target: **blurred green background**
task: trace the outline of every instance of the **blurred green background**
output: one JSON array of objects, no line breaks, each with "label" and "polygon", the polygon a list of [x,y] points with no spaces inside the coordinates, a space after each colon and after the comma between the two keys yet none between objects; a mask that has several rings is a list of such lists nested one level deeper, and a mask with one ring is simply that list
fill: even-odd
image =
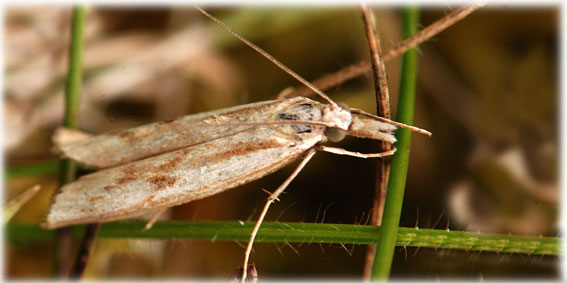
[{"label": "blurred green background", "polygon": [[[412,152],[401,226],[529,235],[557,236],[559,199],[558,170],[558,85],[559,7],[484,7],[421,46],[416,125],[434,133],[431,138],[414,134]],[[275,98],[279,92],[298,83],[190,7],[88,7],[84,59],[84,84],[81,100],[80,129],[94,133],[120,129],[194,113]],[[49,137],[61,122],[63,81],[65,74],[71,8],[64,6],[9,6],[5,8],[4,39],[5,60],[4,111],[6,173],[4,195],[7,200],[35,184],[41,184],[43,189],[11,221],[41,223],[57,184],[56,174],[13,173],[12,168],[56,160]],[[207,10],[310,81],[369,57],[359,7],[307,7],[212,7]],[[268,213],[267,221],[290,221],[365,224],[370,210],[374,183],[375,161],[318,153]],[[86,279],[126,278],[227,278],[241,263],[244,246],[233,242],[114,240],[98,240],[95,253],[87,268]],[[399,247],[396,253],[392,276],[400,278],[557,278],[559,274],[558,257],[501,254]],[[261,278],[360,278],[366,247],[357,245],[281,244],[255,244],[253,258]],[[259,188],[274,190],[294,170],[296,163],[265,178],[218,195],[171,209],[168,218],[192,220],[255,220],[267,196]],[[53,244],[6,244],[6,277],[12,279],[37,279],[52,277]],[[326,92],[334,99],[375,114],[375,103],[370,73]],[[375,13],[384,51],[401,40],[399,7],[375,7]],[[395,106],[400,62],[396,59],[386,63],[394,110]],[[335,146],[363,152],[375,151],[372,141],[349,138]],[[422,25],[427,26],[450,11],[447,7],[428,7],[423,10]]]}]

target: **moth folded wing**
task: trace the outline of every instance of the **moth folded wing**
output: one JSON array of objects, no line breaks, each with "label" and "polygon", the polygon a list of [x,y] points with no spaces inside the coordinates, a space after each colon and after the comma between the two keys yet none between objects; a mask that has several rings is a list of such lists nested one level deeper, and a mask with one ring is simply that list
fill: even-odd
[{"label": "moth folded wing", "polygon": [[78,132],[64,131],[58,131],[54,137],[54,141],[57,148],[64,156],[72,159],[88,167],[97,168],[107,168],[125,164],[153,156],[232,135],[248,130],[249,126],[222,126],[223,123],[227,124],[250,121],[264,121],[268,119],[280,110],[281,106],[289,102],[283,101],[266,101],[262,102],[244,105],[181,117],[174,120],[159,122],[123,130],[110,132],[98,135],[77,137],[82,136]]},{"label": "moth folded wing", "polygon": [[54,200],[47,217],[46,228],[55,228],[75,224],[110,221],[143,215],[161,208],[169,207],[210,196],[260,178],[275,171],[291,162],[322,139],[322,133],[307,133],[302,135],[303,139],[300,143],[294,138],[287,138],[270,127],[256,127],[245,132],[185,148],[101,171],[81,177],[76,181],[64,186]]},{"label": "moth folded wing", "polygon": [[56,195],[48,213],[46,221],[43,225],[46,228],[51,229],[76,224],[102,222],[126,218],[130,216],[142,215],[151,211],[145,212],[142,206],[134,212],[123,209],[133,205],[131,203],[139,201],[139,197],[133,195],[132,186],[115,184],[113,185],[105,181],[116,175],[116,168],[112,168],[84,176],[77,180],[62,187],[60,192]]},{"label": "moth folded wing", "polygon": [[54,141],[56,148],[62,155],[91,168],[107,168],[125,164],[153,156],[223,137],[246,129],[242,127],[226,127],[218,126],[202,127],[202,121],[196,121],[192,115],[173,121],[154,123],[133,128],[91,136],[74,131],[65,130],[55,132]]}]

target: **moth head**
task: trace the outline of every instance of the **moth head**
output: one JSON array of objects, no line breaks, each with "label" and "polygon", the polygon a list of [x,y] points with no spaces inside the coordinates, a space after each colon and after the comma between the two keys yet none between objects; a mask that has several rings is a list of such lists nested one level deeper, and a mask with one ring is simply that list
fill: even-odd
[{"label": "moth head", "polygon": [[[348,131],[341,128],[335,127],[327,127],[325,131],[325,135],[329,141],[334,142],[338,142],[342,140],[346,137]],[[345,103],[340,102],[339,101],[338,106],[340,106],[341,110],[346,111],[350,114],[350,107]]]},{"label": "moth head", "polygon": [[391,143],[397,142],[394,134],[397,127],[407,129],[414,132],[426,135],[430,137],[432,135],[429,131],[413,126],[394,121],[383,117],[376,116],[358,109],[351,109],[351,113],[362,115],[362,117],[352,116],[352,122],[349,127],[347,134],[354,136],[379,140]]},{"label": "moth head", "polygon": [[363,138],[367,138],[384,141],[385,142],[392,143],[396,142],[395,134],[396,126],[383,122],[363,117],[353,116],[352,122],[347,133],[352,136]]}]

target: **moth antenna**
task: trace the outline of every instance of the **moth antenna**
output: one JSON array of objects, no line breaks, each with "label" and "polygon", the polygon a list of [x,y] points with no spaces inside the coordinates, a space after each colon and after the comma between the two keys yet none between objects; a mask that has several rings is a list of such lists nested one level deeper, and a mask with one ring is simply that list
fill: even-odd
[{"label": "moth antenna", "polygon": [[326,101],[334,108],[341,108],[332,100],[322,91],[290,69],[278,60],[262,49],[253,43],[249,41],[237,33],[225,24],[202,9],[196,5],[194,7],[204,15],[229,32],[238,39],[244,43],[269,60],[278,67],[291,76],[310,89],[317,94]]},{"label": "moth antenna", "polygon": [[370,118],[390,124],[398,127],[407,129],[431,137],[432,133],[426,130],[413,126],[408,125],[398,122],[382,117],[371,114],[364,111],[356,108],[352,108],[350,113],[366,116]]}]

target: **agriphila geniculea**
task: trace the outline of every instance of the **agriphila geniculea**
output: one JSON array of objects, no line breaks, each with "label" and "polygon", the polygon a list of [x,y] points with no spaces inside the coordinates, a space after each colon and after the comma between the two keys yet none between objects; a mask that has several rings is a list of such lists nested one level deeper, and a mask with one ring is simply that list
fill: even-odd
[{"label": "agriphila geniculea", "polygon": [[105,222],[157,212],[173,206],[210,196],[258,179],[275,171],[298,159],[303,159],[294,172],[269,196],[251,236],[247,247],[243,267],[247,266],[254,238],[270,205],[290,183],[318,150],[362,158],[375,158],[393,154],[395,150],[377,153],[360,153],[323,145],[327,140],[337,141],[348,135],[394,143],[396,138],[392,135],[398,126],[429,135],[429,132],[372,115],[361,110],[338,105],[315,87],[262,50],[238,35],[204,11],[198,8],[204,14],[215,21],[317,94],[329,104],[325,104],[302,97],[261,102],[187,116],[171,121],[160,122],[125,130],[93,136],[75,131],[59,130],[54,137],[57,146],[63,155],[87,166],[102,169],[63,187],[51,206],[45,226],[51,229],[74,224]]}]

